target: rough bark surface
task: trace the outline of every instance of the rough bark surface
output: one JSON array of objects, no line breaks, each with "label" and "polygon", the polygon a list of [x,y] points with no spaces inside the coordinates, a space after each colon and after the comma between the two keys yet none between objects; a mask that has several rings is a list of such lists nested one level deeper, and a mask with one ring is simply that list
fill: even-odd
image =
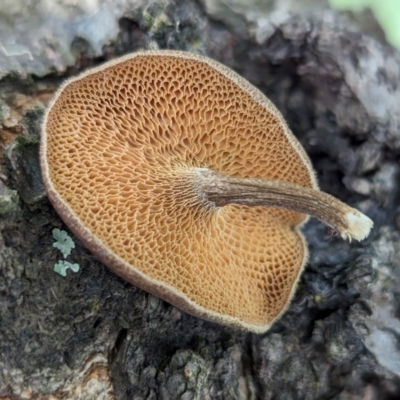
[{"label": "rough bark surface", "polygon": [[[0,399],[287,399],[400,399],[400,209],[399,205],[400,99],[400,55],[392,48],[356,31],[336,14],[327,10],[315,14],[302,12],[273,14],[230,10],[222,15],[193,0],[145,1],[124,0],[82,1],[78,7],[59,0],[51,19],[44,0],[34,9],[16,9],[26,2],[10,1],[0,12],[0,103],[1,143],[7,146],[0,158]],[[318,174],[321,188],[369,215],[376,225],[366,242],[350,244],[328,234],[324,226],[313,220],[303,228],[310,247],[310,258],[291,307],[266,335],[254,335],[203,321],[186,314],[121,280],[100,263],[72,236],[75,246],[67,260],[80,265],[80,271],[63,277],[54,272],[54,264],[63,257],[54,246],[53,228],[68,230],[47,201],[40,178],[37,154],[42,110],[61,81],[81,69],[140,48],[172,48],[204,53],[230,66],[260,88],[277,105],[311,157]],[[35,31],[32,20],[40,26]]]}]

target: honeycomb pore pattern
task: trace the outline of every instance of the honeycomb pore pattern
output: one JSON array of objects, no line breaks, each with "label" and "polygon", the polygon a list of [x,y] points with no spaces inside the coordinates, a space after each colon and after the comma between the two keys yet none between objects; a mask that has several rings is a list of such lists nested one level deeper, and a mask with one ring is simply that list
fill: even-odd
[{"label": "honeycomb pore pattern", "polygon": [[308,217],[296,212],[271,208],[231,206],[217,208],[205,202],[196,190],[194,180],[196,168],[209,168],[229,176],[268,178],[282,180],[313,188],[317,186],[309,160],[274,106],[256,89],[229,69],[207,58],[180,52],[161,51],[136,53],[89,71],[69,81],[61,88],[47,112],[42,135],[41,157],[43,176],[50,199],[67,224],[100,259],[129,281],[195,315],[258,332],[265,331],[287,306],[307,256],[304,240],[298,228]]}]

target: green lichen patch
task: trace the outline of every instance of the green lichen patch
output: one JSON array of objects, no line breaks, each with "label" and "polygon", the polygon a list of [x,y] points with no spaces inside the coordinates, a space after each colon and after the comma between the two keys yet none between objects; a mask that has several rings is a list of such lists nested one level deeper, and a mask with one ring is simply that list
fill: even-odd
[{"label": "green lichen patch", "polygon": [[57,248],[62,253],[64,258],[68,257],[71,253],[72,249],[76,248],[75,247],[75,244],[72,239],[68,234],[66,231],[55,228],[52,232],[53,236],[56,241],[57,242],[53,243],[53,247]]},{"label": "green lichen patch", "polygon": [[54,269],[55,272],[64,277],[66,277],[67,273],[67,270],[70,269],[75,273],[79,271],[79,265],[75,263],[72,263],[68,261],[64,260],[60,260],[55,264]]}]

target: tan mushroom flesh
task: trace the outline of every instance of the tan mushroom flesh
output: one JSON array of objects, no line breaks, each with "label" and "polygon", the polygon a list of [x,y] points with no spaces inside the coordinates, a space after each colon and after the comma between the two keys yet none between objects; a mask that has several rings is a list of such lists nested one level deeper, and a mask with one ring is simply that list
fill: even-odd
[{"label": "tan mushroom flesh", "polygon": [[[231,70],[210,59],[188,53],[171,51],[138,52],[102,65],[66,82],[58,92],[49,108],[44,121],[41,146],[41,166],[47,193],[56,210],[71,229],[97,257],[126,280],[190,313],[207,319],[257,332],[265,332],[288,306],[307,258],[307,247],[299,228],[308,218],[304,211],[333,226],[344,237],[360,239],[367,235],[372,224],[362,214],[327,195],[320,197],[313,169],[307,156],[288,128],[280,113],[263,94]],[[365,225],[361,234],[335,225],[335,203],[348,208],[341,212]],[[219,192],[238,178],[253,178],[246,181],[248,189],[223,200]],[[253,202],[247,198],[264,182],[272,187],[272,200]],[[324,217],[324,211],[309,211],[310,207],[328,208],[332,202],[331,217]],[[311,198],[297,202],[297,195]],[[285,201],[286,189],[292,194]],[[219,176],[228,180],[218,183]],[[282,205],[275,200],[282,196]],[[288,207],[294,211],[275,207]]]}]

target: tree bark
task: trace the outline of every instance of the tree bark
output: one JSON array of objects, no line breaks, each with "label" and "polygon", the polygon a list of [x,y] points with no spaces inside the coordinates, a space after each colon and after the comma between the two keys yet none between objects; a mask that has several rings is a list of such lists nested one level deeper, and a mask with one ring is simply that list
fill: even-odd
[{"label": "tree bark", "polygon": [[[32,10],[22,0],[0,10],[0,141],[5,149],[0,156],[0,399],[270,399],[392,399],[400,397],[400,320],[400,222],[398,200],[400,132],[400,53],[377,40],[361,33],[333,11],[281,13],[278,21],[264,10],[225,8],[210,9],[208,1],[178,0],[153,1],[103,0],[101,8],[93,9],[93,2],[83,2],[74,8],[60,0],[51,12],[42,1]],[[376,224],[368,240],[349,243],[330,235],[326,227],[312,220],[302,229],[309,243],[310,257],[291,305],[282,318],[264,335],[251,334],[192,317],[123,281],[94,258],[68,230],[48,202],[41,181],[38,157],[41,117],[54,91],[65,78],[98,63],[141,48],[172,48],[203,53],[231,67],[262,90],[281,111],[313,161],[322,189],[370,216]],[[65,278],[54,271],[54,265],[62,258],[52,234],[54,227],[68,232],[75,246],[67,260],[80,266],[77,274],[68,269]]]}]

